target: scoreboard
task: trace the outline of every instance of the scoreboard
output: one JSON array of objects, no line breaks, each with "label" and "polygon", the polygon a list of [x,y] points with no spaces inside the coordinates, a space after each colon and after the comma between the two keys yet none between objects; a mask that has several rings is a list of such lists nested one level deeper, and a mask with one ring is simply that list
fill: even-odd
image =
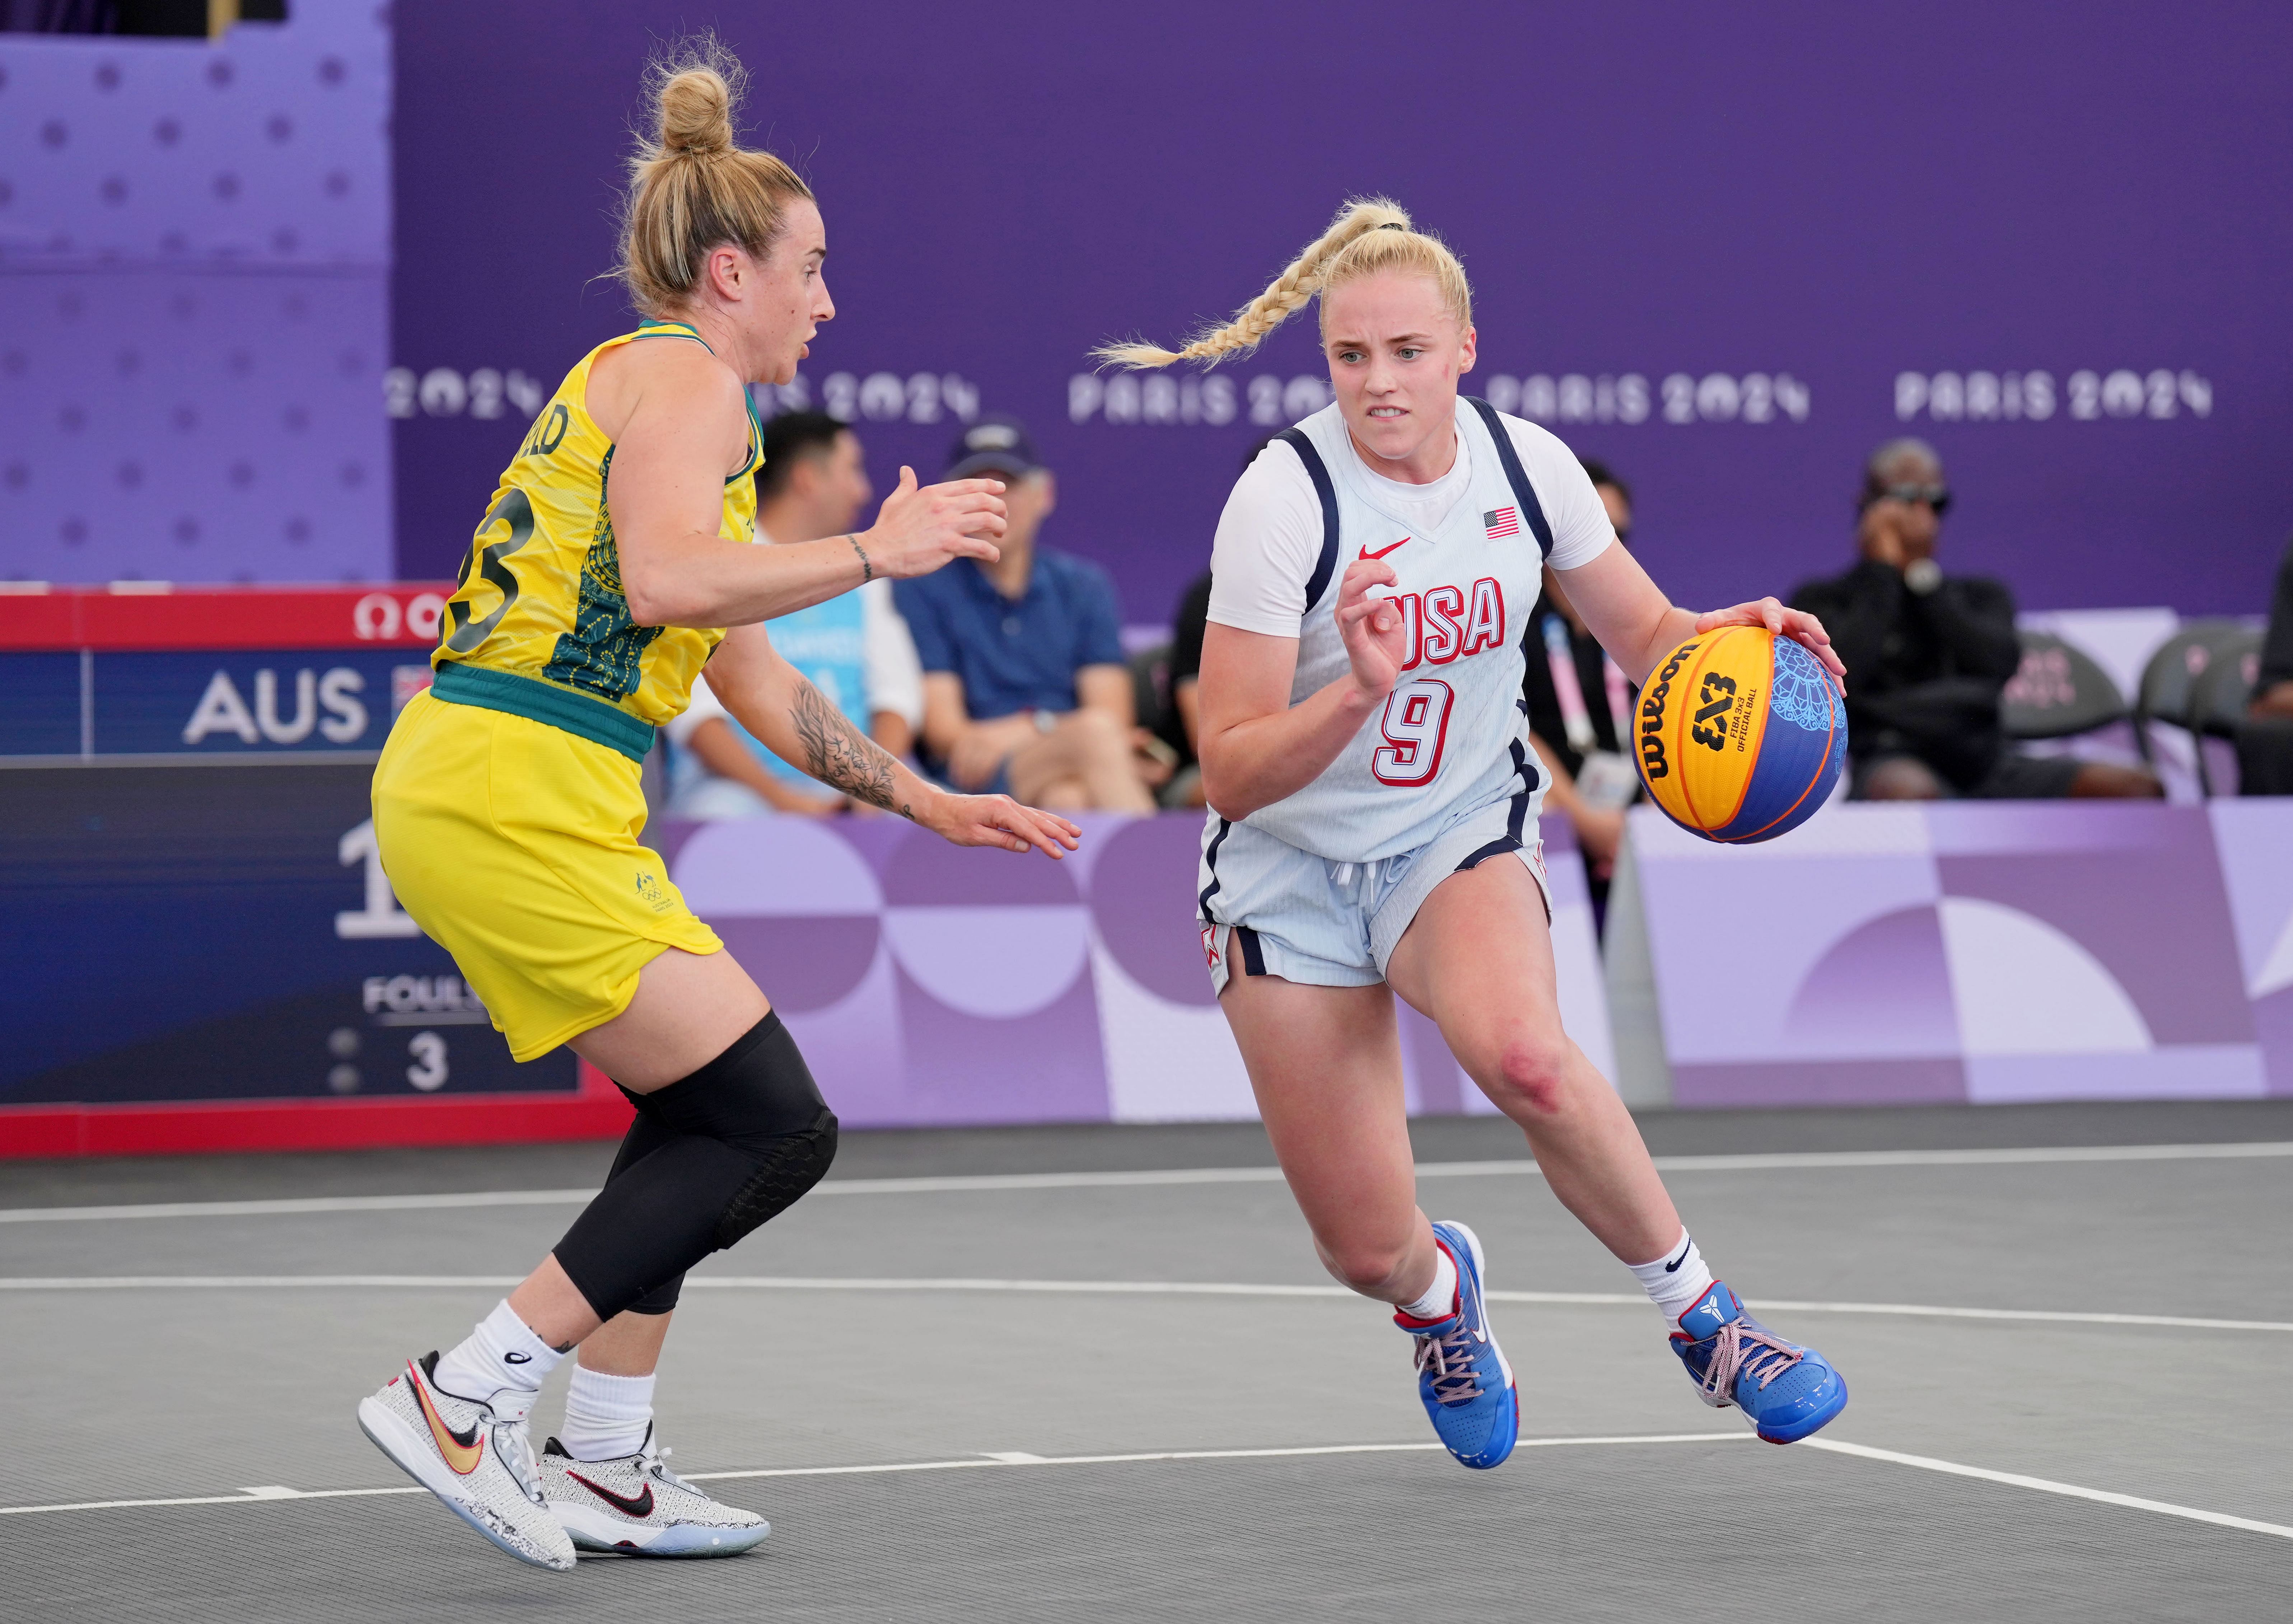
[{"label": "scoreboard", "polygon": [[369,805],[370,770],[395,715],[424,684],[446,586],[160,589],[131,582],[111,589],[0,594],[0,885],[11,901],[11,951],[0,996],[0,1155],[374,1144],[584,1135],[617,1131],[627,1108],[602,1078],[582,1076],[570,1050],[518,1065],[449,957],[397,905],[375,850]]},{"label": "scoreboard", "polygon": [[194,756],[218,762],[294,755],[374,758],[398,709],[429,680],[428,660],[449,586],[271,588],[165,587],[163,583],[124,582],[104,589],[52,591],[0,583],[0,679],[11,701],[0,713],[0,757],[15,765]]}]

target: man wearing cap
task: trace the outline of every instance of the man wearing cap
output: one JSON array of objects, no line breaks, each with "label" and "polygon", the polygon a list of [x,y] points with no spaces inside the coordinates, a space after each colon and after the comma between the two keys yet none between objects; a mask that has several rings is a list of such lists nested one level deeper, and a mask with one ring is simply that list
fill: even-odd
[{"label": "man wearing cap", "polygon": [[1131,684],[1120,638],[1118,609],[1112,583],[1097,564],[1036,545],[1037,532],[1055,505],[1055,483],[1023,425],[1009,417],[988,416],[969,426],[956,444],[946,479],[993,476],[1004,481],[1007,522],[996,563],[961,559],[932,575],[895,582],[896,605],[912,631],[925,676],[921,754],[949,782],[964,790],[1009,793],[1028,804],[1057,810],[1152,811],[1146,775],[1155,769],[1137,754]]}]

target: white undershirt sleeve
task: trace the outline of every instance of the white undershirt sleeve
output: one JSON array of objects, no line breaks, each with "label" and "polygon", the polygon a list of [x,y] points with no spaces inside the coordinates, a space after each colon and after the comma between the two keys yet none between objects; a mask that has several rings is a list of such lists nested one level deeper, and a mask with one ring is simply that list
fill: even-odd
[{"label": "white undershirt sleeve", "polygon": [[707,679],[705,671],[693,680],[687,707],[666,724],[665,731],[671,744],[680,748],[689,747],[689,740],[693,733],[703,722],[714,718],[729,718],[729,713]]},{"label": "white undershirt sleeve", "polygon": [[1320,501],[1302,463],[1290,445],[1277,440],[1265,448],[1237,481],[1219,521],[1213,548],[1213,581],[1208,619],[1212,623],[1276,636],[1297,638],[1307,609],[1306,590],[1320,556],[1324,525]]},{"label": "white undershirt sleeve", "polygon": [[920,727],[924,707],[920,663],[911,632],[895,604],[890,579],[876,579],[863,585],[864,682],[869,713],[891,712],[902,717],[912,731]]}]

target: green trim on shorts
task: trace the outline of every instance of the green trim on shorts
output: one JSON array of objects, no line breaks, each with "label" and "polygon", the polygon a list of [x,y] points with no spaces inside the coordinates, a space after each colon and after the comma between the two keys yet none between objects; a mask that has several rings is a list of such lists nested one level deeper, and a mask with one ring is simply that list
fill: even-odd
[{"label": "green trim on shorts", "polygon": [[437,669],[430,691],[442,700],[525,717],[612,749],[641,764],[652,747],[656,730],[609,703],[521,675],[450,661]]}]

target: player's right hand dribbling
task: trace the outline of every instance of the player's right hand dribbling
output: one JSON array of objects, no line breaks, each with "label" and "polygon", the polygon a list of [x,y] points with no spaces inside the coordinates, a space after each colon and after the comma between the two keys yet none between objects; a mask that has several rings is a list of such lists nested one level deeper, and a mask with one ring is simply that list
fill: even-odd
[{"label": "player's right hand dribbling", "polygon": [[1397,586],[1398,578],[1390,566],[1377,560],[1360,559],[1348,568],[1342,578],[1335,617],[1350,663],[1354,682],[1370,701],[1381,702],[1392,691],[1408,655],[1406,631],[1402,609],[1389,595],[1370,596],[1372,587]]},{"label": "player's right hand dribbling", "polygon": [[857,538],[875,575],[903,579],[932,573],[959,555],[993,562],[1001,555],[993,542],[1004,533],[1006,520],[1002,481],[984,478],[956,481],[920,488],[912,468],[903,465],[897,488],[884,502],[876,525]]}]

